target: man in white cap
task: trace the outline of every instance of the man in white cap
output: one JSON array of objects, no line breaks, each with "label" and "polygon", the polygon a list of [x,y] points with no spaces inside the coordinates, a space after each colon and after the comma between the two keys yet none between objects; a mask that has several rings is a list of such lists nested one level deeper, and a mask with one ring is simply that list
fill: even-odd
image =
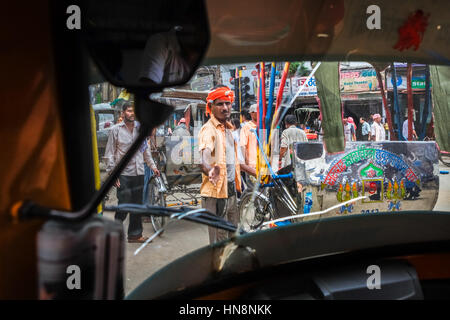
[{"label": "man in white cap", "polygon": [[245,181],[247,185],[251,189],[256,181],[256,169],[257,147],[257,142],[256,135],[250,130],[256,130],[257,126],[257,104],[252,104],[249,109],[249,113],[252,120],[245,123],[241,130],[240,135],[240,146],[245,160],[245,164],[250,168],[249,172],[246,172],[246,177]]},{"label": "man in white cap", "polygon": [[376,113],[373,117],[374,121],[371,127],[370,138],[371,141],[385,141],[386,139],[386,132],[384,127],[381,123],[381,115]]}]

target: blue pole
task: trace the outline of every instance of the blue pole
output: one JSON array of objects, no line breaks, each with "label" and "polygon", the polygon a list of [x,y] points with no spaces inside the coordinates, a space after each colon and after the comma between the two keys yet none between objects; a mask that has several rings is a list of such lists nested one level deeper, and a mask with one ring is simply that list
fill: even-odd
[{"label": "blue pole", "polygon": [[431,107],[430,109],[431,97],[431,92],[430,88],[431,84],[430,77],[430,72],[429,65],[426,65],[425,76],[426,76],[425,87],[426,91],[425,92],[425,102],[424,109],[422,113],[421,131],[419,136],[419,140],[423,140],[425,138],[427,121],[429,114]]},{"label": "blue pole", "polygon": [[274,178],[276,176],[265,153],[263,147],[263,146],[257,134],[255,129],[251,129],[251,133],[252,132],[256,135],[257,141],[261,151],[261,155],[262,154],[267,165],[270,171],[272,177]]},{"label": "blue pole", "polygon": [[271,74],[269,90],[269,97],[267,111],[265,121],[265,127],[267,131],[267,137],[266,135],[267,143],[269,138],[270,132],[270,127],[272,115],[272,108],[274,97],[275,79],[275,75],[276,71],[275,68],[275,64],[276,63],[272,62],[271,69]]},{"label": "blue pole", "polygon": [[395,119],[397,124],[398,136],[399,140],[404,141],[405,141],[405,139],[402,134],[402,124],[401,119],[402,121],[401,113],[399,109],[398,97],[397,84],[397,78],[396,74],[395,63],[394,62],[391,64],[392,68],[392,76],[393,88],[394,104],[394,108],[396,115]]},{"label": "blue pole", "polygon": [[257,137],[262,132],[263,124],[263,100],[262,87],[261,81],[264,81],[264,79],[262,79],[260,73],[259,75],[260,82],[259,91],[259,128],[259,132],[257,132]]}]

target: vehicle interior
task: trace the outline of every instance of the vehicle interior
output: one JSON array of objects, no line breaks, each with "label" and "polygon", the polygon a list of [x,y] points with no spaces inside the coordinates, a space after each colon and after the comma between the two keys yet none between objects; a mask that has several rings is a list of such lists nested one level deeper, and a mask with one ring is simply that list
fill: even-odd
[{"label": "vehicle interior", "polygon": [[[6,120],[0,134],[4,148],[0,160],[0,299],[69,299],[148,300],[152,299],[257,300],[365,300],[450,299],[450,206],[439,210],[413,210],[319,218],[244,234],[238,232],[230,239],[200,248],[163,267],[126,296],[124,291],[125,235],[121,225],[105,219],[100,215],[102,202],[130,158],[153,129],[165,123],[174,111],[174,107],[150,99],[149,95],[187,83],[199,66],[254,61],[363,61],[383,66],[396,62],[421,63],[449,69],[450,59],[450,13],[448,1],[327,0],[229,1],[148,1],[63,1],[29,2],[25,11],[21,2],[11,2],[0,23],[1,40],[8,45],[0,54],[5,76],[2,81]],[[98,153],[88,88],[95,79],[101,79],[135,94],[135,112],[142,130],[127,154],[101,185],[98,172]],[[143,57],[157,57],[174,34],[178,41],[179,67],[159,79],[154,78],[164,61],[154,59],[153,69],[144,77],[137,62]],[[425,31],[406,34],[397,31],[418,10],[426,14]],[[81,290],[67,290],[67,265],[78,265],[85,271]],[[379,6],[382,29],[368,29],[368,6]],[[450,103],[439,110],[446,118],[434,119],[436,125],[449,129]],[[186,212],[153,207],[142,213],[158,216]],[[449,151],[449,136],[439,132],[437,138],[440,150]],[[68,10],[74,4],[81,12],[81,27],[76,27],[76,9]],[[298,113],[299,118],[309,117],[317,111],[311,109],[309,113]],[[381,281],[373,281],[372,275],[381,275]]]}]

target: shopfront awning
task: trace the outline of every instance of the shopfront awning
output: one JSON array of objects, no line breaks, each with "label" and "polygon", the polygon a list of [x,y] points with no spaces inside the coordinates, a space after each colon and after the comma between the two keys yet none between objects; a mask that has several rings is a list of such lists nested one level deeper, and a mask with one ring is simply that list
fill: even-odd
[{"label": "shopfront awning", "polygon": [[363,100],[367,101],[368,100],[373,100],[382,101],[382,97],[380,91],[372,91],[368,92],[363,92],[345,93],[341,93],[341,100],[344,101],[348,101]]}]

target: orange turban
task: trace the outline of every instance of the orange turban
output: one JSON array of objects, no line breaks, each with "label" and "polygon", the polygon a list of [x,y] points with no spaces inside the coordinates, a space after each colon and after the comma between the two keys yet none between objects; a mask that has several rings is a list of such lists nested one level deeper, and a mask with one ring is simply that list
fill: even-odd
[{"label": "orange turban", "polygon": [[212,113],[211,112],[211,105],[215,100],[220,99],[229,101],[232,103],[234,100],[234,93],[229,87],[225,86],[210,91],[207,97],[206,109],[205,113],[207,116]]}]

